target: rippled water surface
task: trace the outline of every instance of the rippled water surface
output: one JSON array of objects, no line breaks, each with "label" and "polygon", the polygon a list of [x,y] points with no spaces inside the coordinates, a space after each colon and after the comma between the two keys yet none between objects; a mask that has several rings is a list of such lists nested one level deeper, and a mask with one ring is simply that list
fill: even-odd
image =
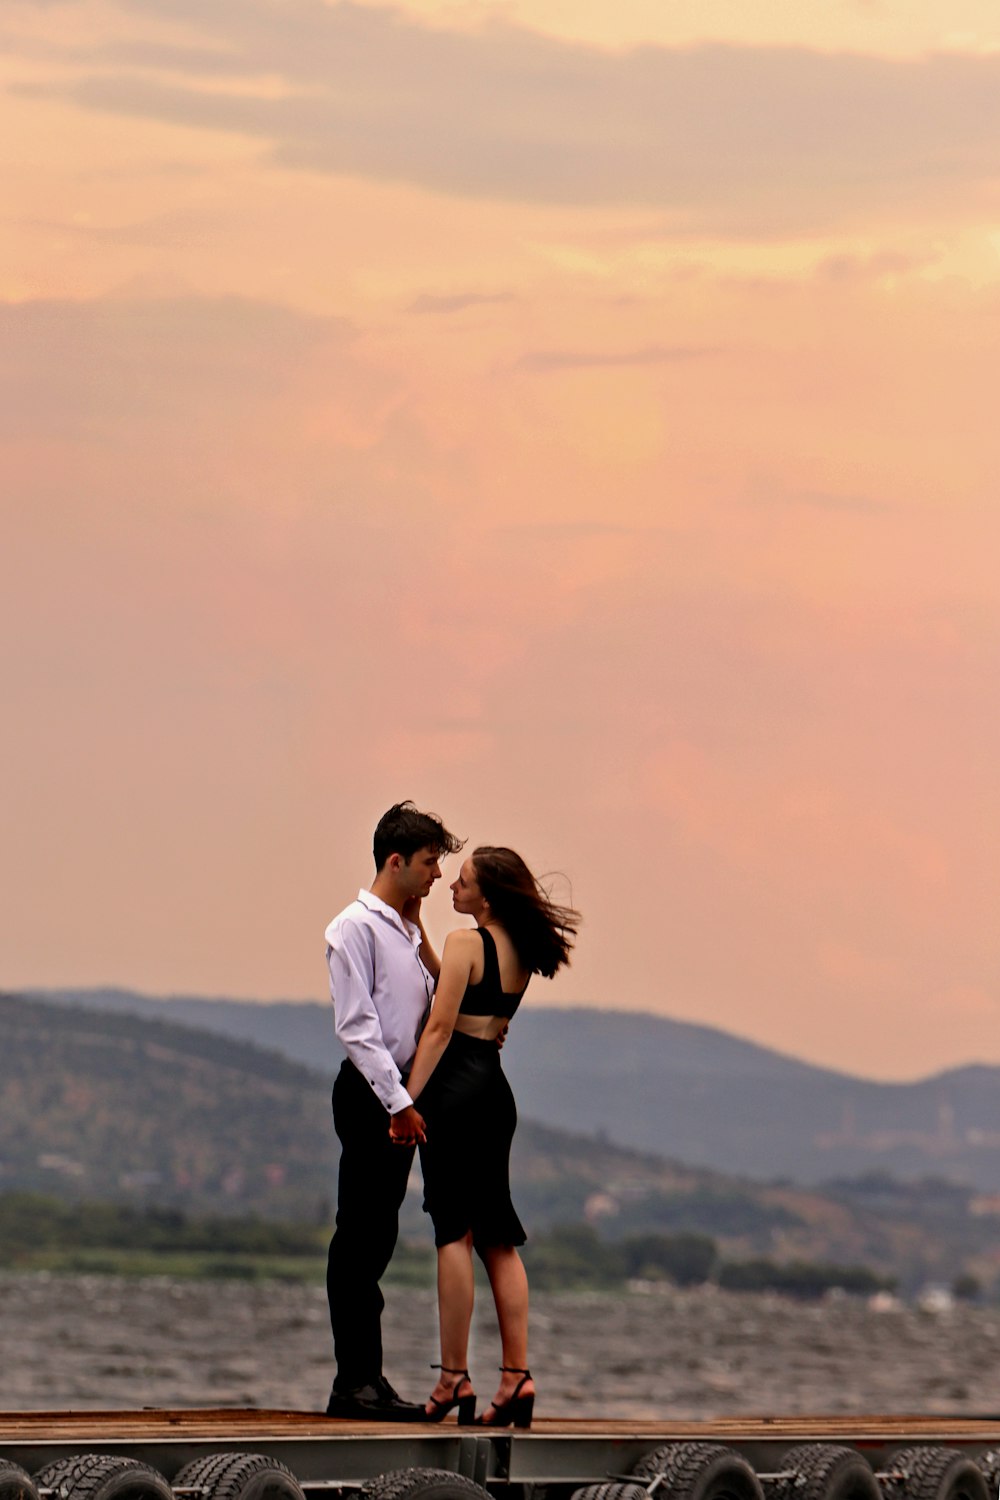
[{"label": "rippled water surface", "polygon": [[[806,1306],[765,1294],[731,1294],[709,1289],[534,1296],[531,1357],[541,1414],[598,1417],[830,1413],[969,1413],[995,1411],[1000,1390],[1000,1311],[960,1305],[934,1314],[907,1307],[876,1311],[861,1299],[843,1298]],[[230,1405],[322,1410],[332,1377],[332,1354],[324,1289],[273,1282],[138,1280],[88,1276],[0,1275],[0,1406],[9,1409]],[[389,1286],[385,1319],[386,1372],[404,1395],[417,1399],[432,1387],[429,1363],[436,1358],[434,1294]],[[480,1298],[472,1359],[473,1376],[485,1401],[492,1393],[499,1350],[489,1296]]]}]

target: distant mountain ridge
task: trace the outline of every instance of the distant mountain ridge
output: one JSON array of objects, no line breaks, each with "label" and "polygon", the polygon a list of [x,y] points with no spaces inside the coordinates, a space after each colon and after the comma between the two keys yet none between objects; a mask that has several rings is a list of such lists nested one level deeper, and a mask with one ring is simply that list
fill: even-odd
[{"label": "distant mountain ridge", "polygon": [[[0,1190],[46,1189],[64,1197],[173,1205],[189,1209],[329,1220],[335,1191],[337,1154],[326,1081],[321,1074],[272,1050],[178,1022],[0,994]],[[708,1214],[721,1232],[759,1247],[769,1244],[772,1229],[807,1226],[807,1218],[789,1209],[783,1197],[711,1174],[694,1172],[663,1158],[522,1120],[514,1143],[518,1198],[530,1222],[543,1225],[592,1217],[620,1230],[699,1227]],[[411,1230],[427,1225],[419,1207],[420,1183],[415,1178],[407,1218]]]},{"label": "distant mountain ridge", "polygon": [[[813,1065],[713,1028],[640,1013],[526,1006],[519,1013],[503,1057],[523,1115],[553,1127],[585,1134],[600,1133],[622,1146],[662,1153],[689,1164],[765,1180],[784,1178],[805,1184],[878,1170],[909,1178],[932,1174],[971,1184],[983,1192],[1000,1193],[1000,1068],[973,1064],[909,1084],[877,1083]],[[186,997],[154,998],[123,990],[66,990],[37,993],[49,1001],[174,1020],[273,1048],[332,1077],[342,1056],[334,1034],[332,1008],[325,1002],[254,1002]]]},{"label": "distant mountain ridge", "polygon": [[[227,1216],[248,1214],[329,1225],[335,1193],[337,1151],[330,1114],[327,1078],[299,1063],[247,1041],[164,1019],[0,994],[0,1191],[37,1190],[69,1200],[98,1200]],[[606,1238],[691,1231],[710,1235],[728,1256],[866,1264],[880,1273],[893,1272],[908,1288],[970,1270],[991,1284],[1000,1270],[995,1220],[981,1214],[970,1190],[939,1184],[910,1189],[890,1179],[848,1183],[822,1193],[780,1184],[763,1185],[533,1122],[522,1115],[511,1163],[517,1206],[532,1236],[552,1225],[588,1222]],[[402,1217],[405,1236],[430,1241],[419,1176],[415,1170]]]}]

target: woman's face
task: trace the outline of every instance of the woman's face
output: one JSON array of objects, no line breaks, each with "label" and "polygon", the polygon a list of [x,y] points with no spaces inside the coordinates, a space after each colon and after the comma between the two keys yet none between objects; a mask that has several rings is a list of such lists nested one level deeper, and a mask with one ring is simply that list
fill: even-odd
[{"label": "woman's face", "polygon": [[458,876],[451,886],[454,909],[459,913],[478,916],[484,905],[483,897],[476,876],[474,863],[471,857],[464,861]]}]

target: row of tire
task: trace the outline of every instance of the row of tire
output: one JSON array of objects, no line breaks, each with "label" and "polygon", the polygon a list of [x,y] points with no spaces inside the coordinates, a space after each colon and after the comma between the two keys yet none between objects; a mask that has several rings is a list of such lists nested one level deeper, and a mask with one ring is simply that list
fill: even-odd
[{"label": "row of tire", "polygon": [[[885,1469],[875,1472],[860,1453],[846,1446],[807,1442],[784,1452],[777,1472],[758,1474],[740,1454],[718,1443],[676,1442],[661,1446],[641,1458],[627,1478],[586,1485],[573,1490],[569,1500],[1000,1500],[1000,1449],[971,1457],[960,1450],[937,1446],[913,1446],[893,1453]],[[305,1500],[303,1489],[292,1472],[278,1460],[259,1454],[225,1453],[204,1456],[183,1467],[170,1482],[154,1468],[134,1458],[87,1454],[58,1459],[31,1476],[17,1464],[0,1457],[0,1500]],[[408,1468],[377,1475],[362,1486],[362,1500],[492,1500],[488,1491],[463,1475],[440,1469]]]},{"label": "row of tire", "polygon": [[16,1464],[0,1457],[0,1500],[134,1500],[193,1500],[199,1496],[206,1500],[306,1500],[300,1485],[288,1467],[262,1454],[210,1454],[183,1467],[171,1483],[153,1467],[131,1457],[91,1454],[75,1455],[51,1462],[32,1476]]},{"label": "row of tire", "polygon": [[875,1472],[860,1452],[846,1446],[814,1442],[801,1444],[783,1452],[777,1472],[758,1474],[742,1456],[721,1444],[681,1441],[657,1448],[638,1461],[627,1481],[588,1485],[576,1490],[570,1500],[999,1500],[1000,1451],[990,1451],[973,1458],[960,1450],[939,1446],[913,1446],[893,1452],[884,1471]]}]

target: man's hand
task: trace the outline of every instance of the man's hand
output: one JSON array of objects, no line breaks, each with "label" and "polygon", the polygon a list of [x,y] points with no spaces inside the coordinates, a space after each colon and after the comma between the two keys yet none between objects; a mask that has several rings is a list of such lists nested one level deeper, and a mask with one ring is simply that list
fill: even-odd
[{"label": "man's hand", "polygon": [[509,1023],[505,1024],[497,1036],[496,1041],[498,1050],[502,1049],[507,1038],[509,1027]]},{"label": "man's hand", "polygon": [[411,1104],[391,1116],[389,1124],[389,1136],[392,1143],[401,1145],[410,1146],[426,1141],[427,1137],[424,1119]]}]

